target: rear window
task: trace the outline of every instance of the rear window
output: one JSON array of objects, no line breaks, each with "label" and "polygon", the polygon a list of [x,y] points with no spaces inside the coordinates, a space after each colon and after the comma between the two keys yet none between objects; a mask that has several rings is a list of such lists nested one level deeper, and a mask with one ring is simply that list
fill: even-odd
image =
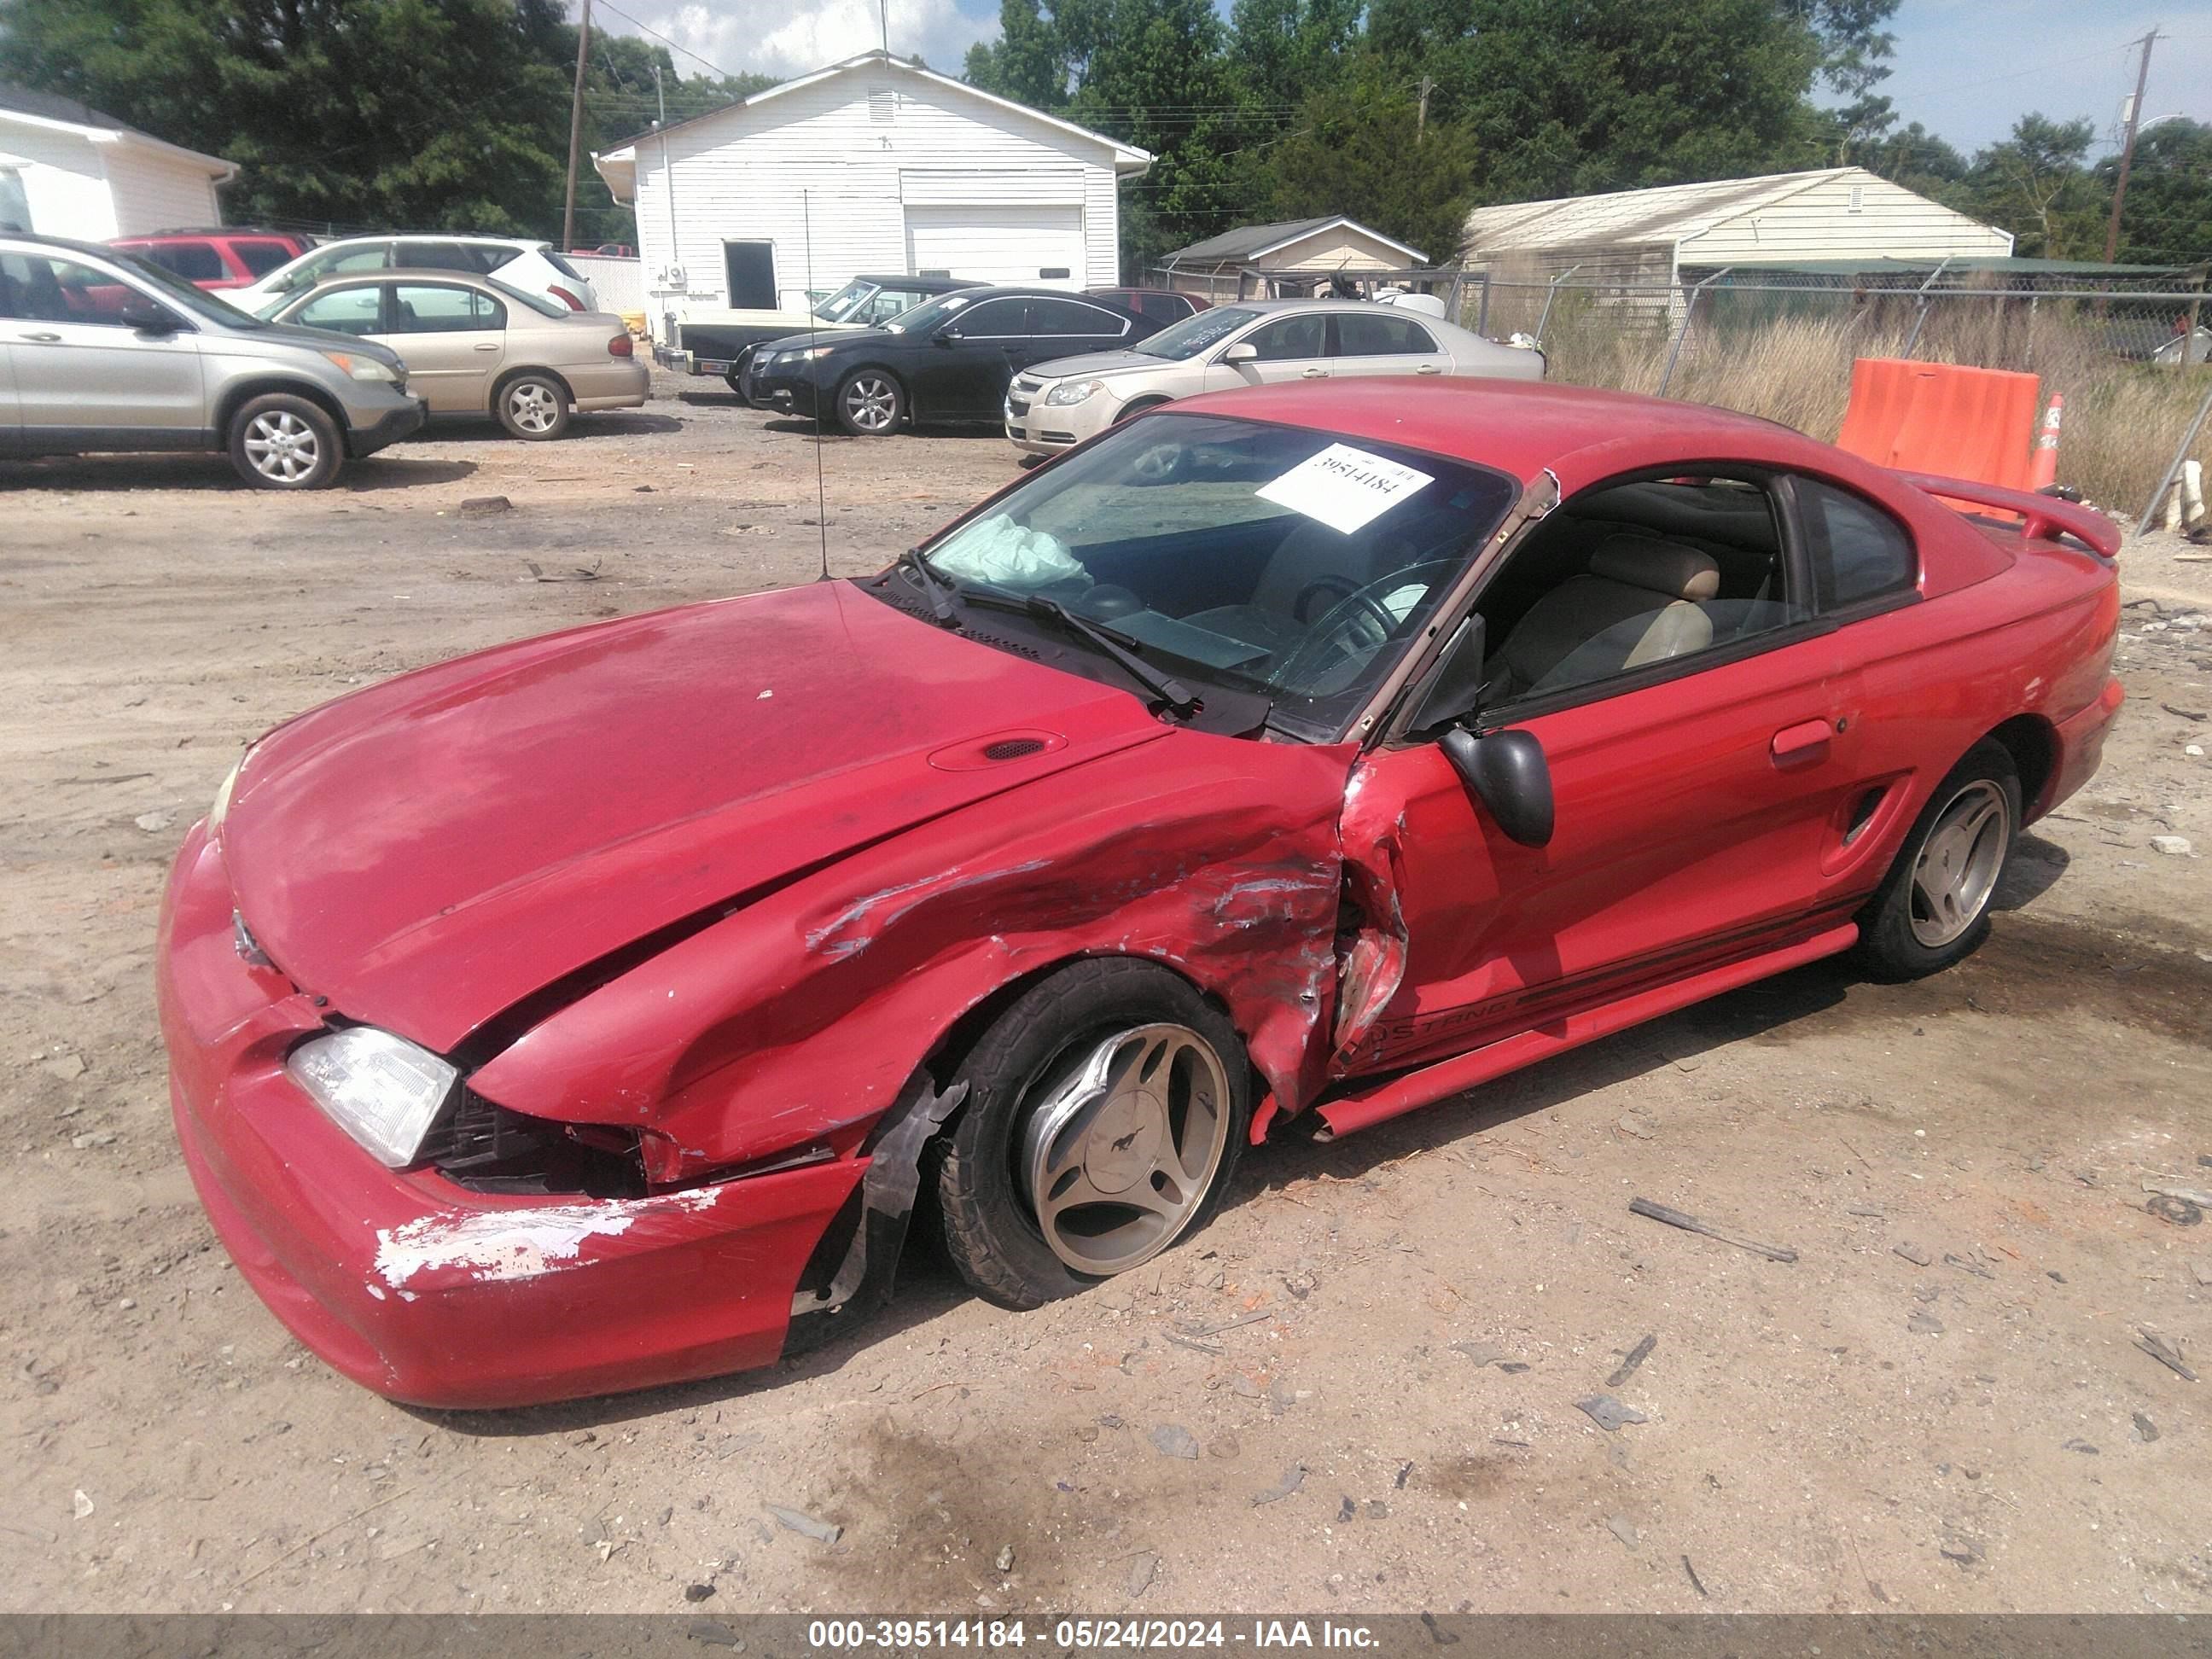
[{"label": "rear window", "polygon": [[266,275],[295,257],[289,247],[280,243],[266,241],[242,241],[231,244],[233,252],[251,275],[257,278]]},{"label": "rear window", "polygon": [[495,279],[490,279],[489,284],[501,294],[528,309],[545,317],[563,318],[574,314],[566,306],[552,301],[542,294],[532,294]]},{"label": "rear window", "polygon": [[580,272],[562,254],[550,247],[542,251],[542,257],[562,274],[578,281],[584,280]]},{"label": "rear window", "polygon": [[143,257],[179,276],[191,282],[223,280],[228,274],[218,252],[210,242],[182,242],[149,245],[141,250]]}]

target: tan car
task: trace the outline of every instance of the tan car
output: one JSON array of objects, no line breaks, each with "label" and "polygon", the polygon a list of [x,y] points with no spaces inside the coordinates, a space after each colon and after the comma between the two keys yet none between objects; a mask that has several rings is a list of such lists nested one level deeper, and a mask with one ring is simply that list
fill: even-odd
[{"label": "tan car", "polygon": [[275,321],[350,335],[387,346],[405,360],[408,388],[425,399],[431,416],[491,416],[516,437],[542,441],[562,435],[574,413],[642,405],[648,395],[649,374],[621,319],[611,313],[568,311],[553,301],[488,278],[444,271],[397,270],[331,276],[271,313]]}]

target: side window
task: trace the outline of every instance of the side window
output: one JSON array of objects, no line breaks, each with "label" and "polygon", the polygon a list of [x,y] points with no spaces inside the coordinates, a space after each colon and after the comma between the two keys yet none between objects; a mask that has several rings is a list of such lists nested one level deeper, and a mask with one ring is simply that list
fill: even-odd
[{"label": "side window", "polygon": [[1681,659],[1724,650],[1801,621],[1805,611],[1790,590],[1775,501],[1763,484],[1709,476],[1601,486],[1571,499],[1533,532],[1486,588],[1479,604],[1490,647],[1484,672],[1492,704],[1546,698]]},{"label": "side window", "polygon": [[231,244],[233,252],[252,276],[257,279],[276,269],[295,256],[283,243],[263,241],[239,241]]},{"label": "side window", "polygon": [[1910,588],[1917,578],[1917,561],[1911,540],[1900,525],[1868,501],[1843,489],[1801,477],[1793,484],[1819,607],[1826,611]]},{"label": "side window", "polygon": [[471,298],[475,327],[480,330],[501,330],[506,328],[507,309],[502,302],[486,294],[471,292]]},{"label": "side window", "polygon": [[0,167],[0,232],[26,233],[32,229],[27,192],[23,185],[21,170],[13,167]]},{"label": "side window", "polygon": [[463,288],[421,284],[401,284],[392,287],[392,333],[421,333],[471,331],[490,325],[479,322],[474,302],[478,296],[472,291]]},{"label": "side window", "polygon": [[1030,333],[1036,336],[1101,337],[1119,337],[1127,325],[1122,319],[1100,309],[1073,300],[1036,299],[1030,301]]},{"label": "side window", "polygon": [[1317,313],[1282,319],[1261,325],[1246,337],[1246,342],[1255,346],[1261,362],[1291,361],[1322,358],[1325,354],[1326,314]]},{"label": "side window", "polygon": [[212,244],[205,242],[157,244],[141,250],[142,256],[184,279],[193,282],[223,280],[227,274],[219,253]]},{"label": "side window", "polygon": [[382,289],[379,284],[360,284],[335,288],[312,297],[289,320],[298,325],[330,330],[357,337],[382,331],[380,314]]},{"label": "side window", "polygon": [[455,270],[481,275],[483,268],[473,248],[455,241],[401,241],[398,246],[398,264],[404,268]]},{"label": "side window", "polygon": [[1433,339],[1424,328],[1407,319],[1378,312],[1373,314],[1347,312],[1337,313],[1339,356],[1395,356],[1426,354],[1437,350]]},{"label": "side window", "polygon": [[0,255],[0,314],[15,319],[65,324],[119,325],[117,313],[130,294],[124,285],[105,273],[65,260],[32,256]]},{"label": "side window", "polygon": [[1020,337],[1027,334],[1026,315],[1030,302],[1024,300],[1006,299],[987,302],[963,312],[955,318],[952,325],[964,338],[987,338]]},{"label": "side window", "polygon": [[334,251],[322,263],[312,264],[305,269],[309,276],[386,269],[391,244],[376,243]]},{"label": "side window", "polygon": [[867,325],[876,325],[890,320],[921,301],[919,298],[909,292],[884,289],[872,295],[860,314],[852,319]]}]

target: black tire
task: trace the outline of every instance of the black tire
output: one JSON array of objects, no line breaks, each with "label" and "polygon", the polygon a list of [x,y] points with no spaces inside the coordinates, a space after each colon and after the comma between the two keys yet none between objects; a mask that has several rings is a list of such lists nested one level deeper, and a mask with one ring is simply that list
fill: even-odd
[{"label": "black tire", "polygon": [[[1934,791],[1879,888],[1859,913],[1860,938],[1854,953],[1869,976],[1892,982],[1916,980],[1949,967],[1975,951],[1987,936],[1994,896],[2020,829],[2021,793],[2016,765],[2003,744],[1987,738],[1976,744]],[[1966,836],[1966,818],[1990,807],[2002,818]],[[1954,891],[1948,908],[1929,902],[1930,888],[1963,886],[1964,896]],[[1930,860],[1926,884],[1915,879],[1925,853]],[[1955,884],[1943,878],[1956,872]]]},{"label": "black tire", "polygon": [[838,423],[847,433],[857,437],[879,437],[891,435],[906,422],[908,409],[903,386],[895,376],[882,369],[864,367],[845,376],[837,386],[833,400],[833,412]]},{"label": "black tire", "polygon": [[726,374],[725,378],[729,389],[738,396],[741,401],[747,402],[743,386],[743,377],[753,352],[753,348],[748,348],[739,353]]},{"label": "black tire", "polygon": [[493,398],[493,414],[511,436],[527,441],[543,441],[558,439],[567,432],[571,418],[571,392],[563,381],[547,372],[530,370],[512,376],[501,382]]},{"label": "black tire", "polygon": [[1203,1228],[1218,1206],[1249,1132],[1251,1070],[1241,1039],[1227,1018],[1187,981],[1156,964],[1117,957],[1079,962],[1040,981],[1003,1012],[959,1061],[951,1080],[968,1084],[969,1095],[951,1132],[938,1143],[937,1190],[946,1254],[977,1294],[1006,1308],[1027,1309],[1088,1289],[1103,1277],[1073,1269],[1048,1243],[1020,1170],[1024,1131],[1054,1081],[1120,1032],[1158,1025],[1182,1027],[1212,1046],[1225,1088],[1219,1116],[1225,1121],[1226,1142],[1194,1207],[1146,1254],[1146,1261]]},{"label": "black tire", "polygon": [[270,392],[250,399],[232,416],[227,446],[235,471],[245,482],[258,488],[288,490],[313,489],[327,487],[337,479],[344,461],[343,441],[337,422],[321,406],[301,396]]}]

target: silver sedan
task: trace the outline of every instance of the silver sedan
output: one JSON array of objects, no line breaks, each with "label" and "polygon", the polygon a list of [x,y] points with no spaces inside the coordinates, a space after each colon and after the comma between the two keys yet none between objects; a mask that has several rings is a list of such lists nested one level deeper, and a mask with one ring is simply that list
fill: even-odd
[{"label": "silver sedan", "polygon": [[1081,441],[1127,416],[1182,397],[1268,382],[1388,375],[1464,375],[1540,380],[1547,367],[1541,351],[1499,344],[1410,307],[1352,301],[1249,301],[1201,311],[1128,349],[1046,362],[1016,376],[1009,389],[1005,411],[1007,436],[1019,450],[1048,455]]}]

